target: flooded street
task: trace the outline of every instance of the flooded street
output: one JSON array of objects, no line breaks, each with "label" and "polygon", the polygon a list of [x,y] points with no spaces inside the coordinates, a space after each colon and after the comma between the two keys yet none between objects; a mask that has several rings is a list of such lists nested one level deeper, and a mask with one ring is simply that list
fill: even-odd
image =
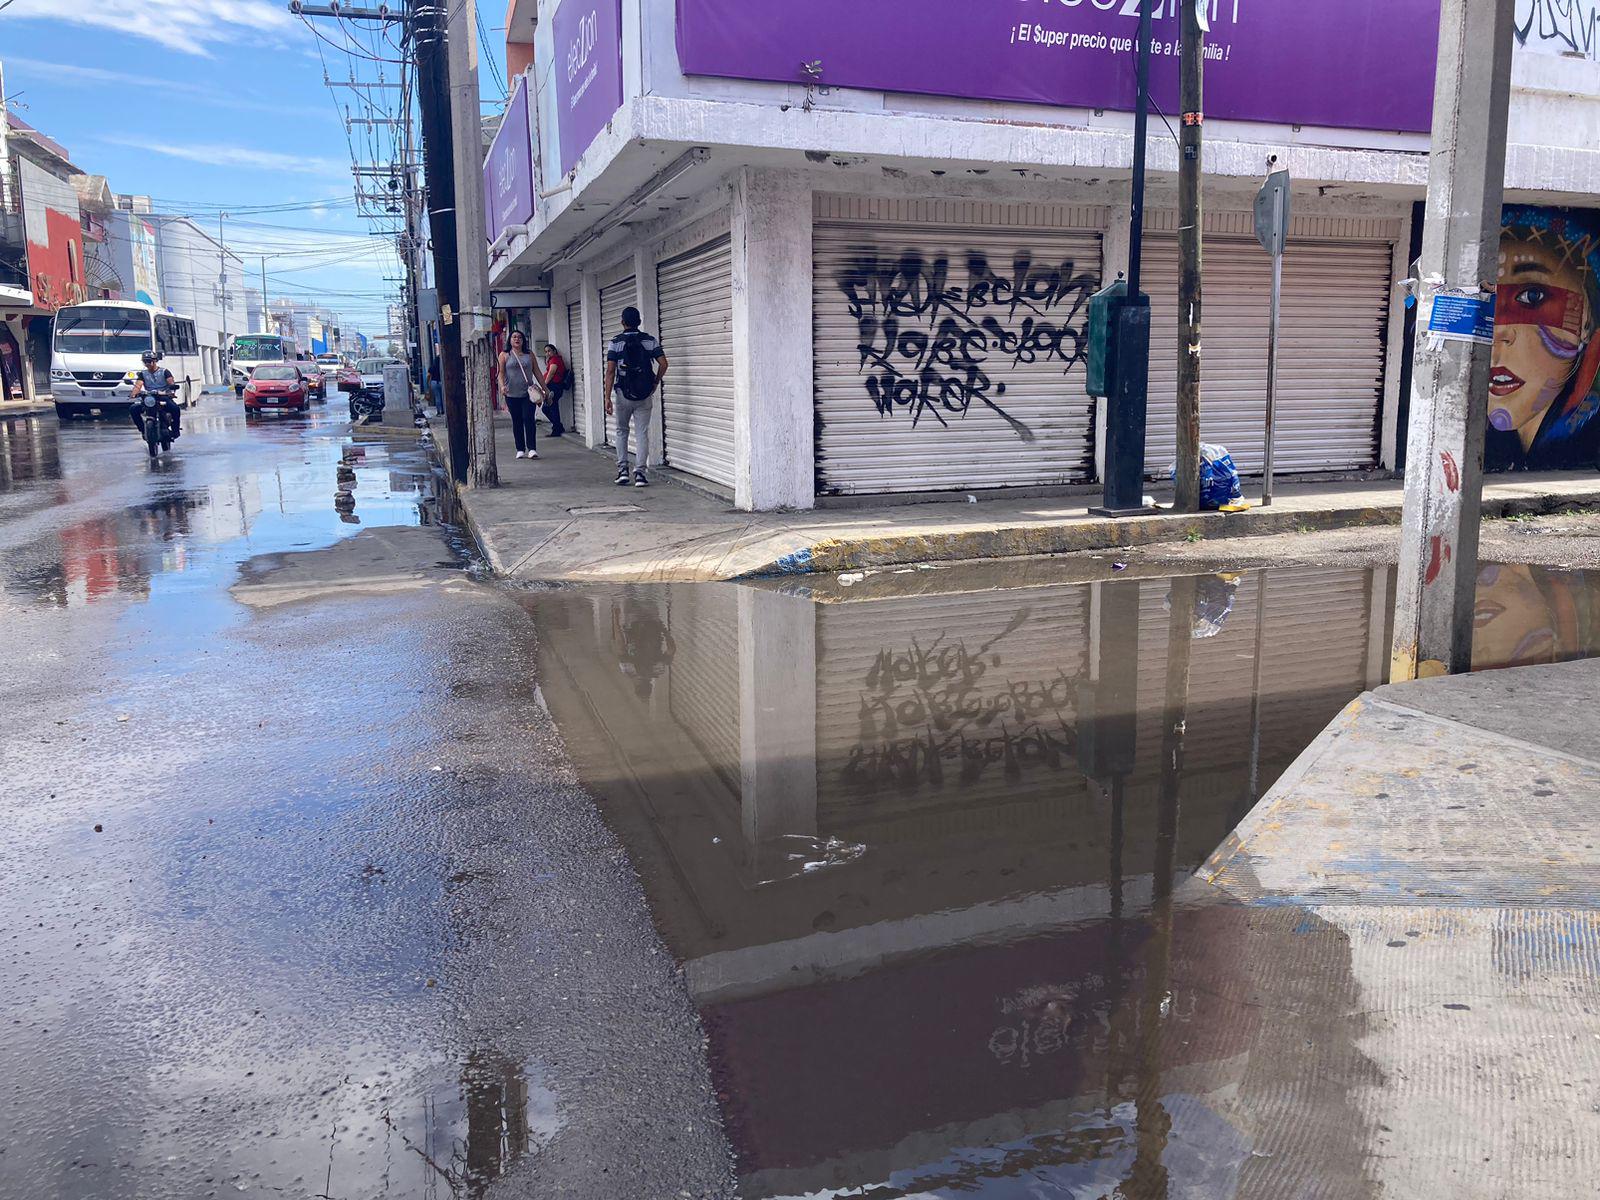
[{"label": "flooded street", "polygon": [[[712,1065],[745,1196],[1259,1196],[1372,1194],[1358,1155],[1369,1136],[1340,1090],[1371,1076],[1341,1019],[1354,1002],[1345,939],[1296,909],[1281,926],[1185,889],[1186,880],[1347,700],[1384,681],[1391,633],[1389,568],[1268,570],[1177,578],[1124,578],[1105,561],[1098,583],[1034,583],[993,591],[1004,567],[884,572],[855,580],[587,589],[533,599],[545,692],[573,754],[636,862],[709,1035]],[[1493,665],[1593,652],[1592,580],[1577,572],[1486,568],[1479,609],[1480,641]],[[1252,1130],[1313,1111],[1350,1117],[1289,1157],[1252,1137]],[[1287,1023],[1252,997],[1290,981],[1305,1003]]]},{"label": "flooded street", "polygon": [[205,398],[168,461],[151,469],[130,429],[43,419],[0,424],[0,601],[8,645],[0,701],[5,723],[0,963],[0,1194],[8,1197],[411,1196],[723,1194],[727,1169],[695,1025],[621,853],[564,767],[532,676],[532,628],[518,608],[472,576],[457,544],[432,521],[428,462],[410,431],[353,433],[337,411],[246,425],[231,396]]},{"label": "flooded street", "polygon": [[[1360,1097],[1383,1080],[1365,1053],[1348,937],[1302,907],[1234,907],[1192,877],[1341,706],[1386,675],[1393,582],[1386,566],[1272,568],[1171,577],[1105,560],[984,564],[737,584],[512,588],[486,581],[434,510],[428,458],[409,431],[354,431],[333,413],[246,425],[229,397],[207,397],[169,460],[151,469],[129,430],[35,419],[0,424],[0,603],[6,630],[0,907],[11,917],[0,945],[0,1194],[31,1197],[256,1196],[1359,1197],[1377,1194],[1362,1149],[1383,1141]],[[1600,650],[1600,588],[1586,571],[1504,564],[1479,578],[1479,666],[1558,661]]]}]

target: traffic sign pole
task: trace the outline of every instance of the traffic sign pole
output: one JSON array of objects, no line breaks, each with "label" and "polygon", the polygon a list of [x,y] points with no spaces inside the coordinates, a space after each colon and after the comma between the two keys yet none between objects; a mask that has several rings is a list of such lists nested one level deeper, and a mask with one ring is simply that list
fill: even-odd
[{"label": "traffic sign pole", "polygon": [[1264,468],[1262,506],[1271,506],[1273,493],[1274,448],[1277,368],[1281,301],[1282,261],[1290,217],[1290,182],[1287,170],[1277,169],[1270,174],[1258,193],[1255,203],[1255,230],[1258,240],[1272,256],[1273,266],[1270,306],[1265,425]]}]

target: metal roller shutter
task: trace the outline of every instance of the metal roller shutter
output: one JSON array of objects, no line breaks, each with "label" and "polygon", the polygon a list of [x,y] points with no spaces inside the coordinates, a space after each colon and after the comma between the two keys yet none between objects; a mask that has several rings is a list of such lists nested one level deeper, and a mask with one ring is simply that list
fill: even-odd
[{"label": "metal roller shutter", "polygon": [[[1380,241],[1293,242],[1284,256],[1275,453],[1276,473],[1363,469],[1377,464],[1392,247]],[[1202,439],[1227,447],[1241,471],[1259,473],[1263,470],[1266,370],[1272,261],[1252,239],[1208,235],[1205,240],[1202,351]],[[1153,304],[1146,472],[1164,478],[1175,455],[1178,255],[1176,239],[1158,236],[1146,241],[1145,286]]]},{"label": "metal roller shutter", "polygon": [[582,310],[581,301],[571,301],[566,306],[567,345],[563,349],[573,375],[572,388],[570,394],[570,413],[566,415],[570,427],[575,427],[577,415],[585,401],[584,383],[586,376],[582,332]]},{"label": "metal roller shutter", "polygon": [[[636,276],[630,276],[600,289],[601,332],[599,361],[596,365],[598,385],[603,388],[606,349],[614,336],[621,332],[621,313],[624,308],[638,305],[637,284]],[[605,445],[615,445],[614,417],[607,417],[605,423]]]},{"label": "metal roller shutter", "polygon": [[1080,355],[1089,295],[1100,286],[1100,235],[1093,230],[819,221],[814,227],[815,394],[819,493],[898,492],[1070,483],[1089,480],[1093,471],[1093,403],[1086,393]]},{"label": "metal roller shutter", "polygon": [[740,711],[740,665],[738,649],[738,593],[734,587],[674,587],[669,594],[668,625],[674,641],[686,651],[675,656],[670,668],[669,712],[675,722],[699,750],[736,802],[741,792]]},{"label": "metal roller shutter", "polygon": [[659,336],[673,367],[660,389],[667,464],[732,488],[735,456],[732,314],[732,265],[730,240],[726,236],[658,265]]},{"label": "metal roller shutter", "polygon": [[1086,666],[1088,587],[1071,586],[992,593],[956,593],[826,605],[819,610],[817,679],[818,827],[823,834],[879,845],[953,835],[993,836],[997,829],[1054,828],[1081,802],[1086,788],[1074,760],[1077,686]]}]

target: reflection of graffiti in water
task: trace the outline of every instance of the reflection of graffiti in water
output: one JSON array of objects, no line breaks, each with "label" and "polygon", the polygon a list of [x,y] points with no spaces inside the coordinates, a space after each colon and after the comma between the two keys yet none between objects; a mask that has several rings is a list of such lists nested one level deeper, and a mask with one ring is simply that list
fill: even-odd
[{"label": "reflection of graffiti in water", "polygon": [[1001,661],[989,653],[992,646],[1027,620],[1028,610],[1022,610],[1002,632],[974,652],[961,643],[946,643],[943,634],[926,649],[914,640],[908,651],[880,650],[865,678],[859,709],[860,734],[841,771],[846,783],[857,787],[943,785],[948,766],[962,784],[970,783],[997,766],[1011,780],[1040,765],[1055,771],[1073,760],[1076,737],[1069,718],[1075,713],[1076,679],[1063,672],[1039,680],[1011,679],[984,688],[984,680]]},{"label": "reflection of graffiti in water", "polygon": [[1600,580],[1593,573],[1521,564],[1490,564],[1480,568],[1476,587],[1472,665],[1475,670],[1553,663],[1600,655]]},{"label": "reflection of graffiti in water", "polygon": [[1007,384],[991,377],[990,369],[1059,362],[1063,375],[1084,356],[1084,305],[1098,283],[1092,275],[1076,272],[1072,261],[1036,265],[1027,251],[1017,251],[1008,274],[997,274],[981,252],[968,252],[964,284],[954,282],[948,258],[928,260],[910,250],[897,259],[866,252],[851,259],[835,280],[859,326],[858,351],[868,393],[881,416],[908,409],[914,427],[926,415],[947,426],[947,413],[964,417],[975,400],[1002,417],[1024,443],[1034,440],[1033,432],[999,405]]}]

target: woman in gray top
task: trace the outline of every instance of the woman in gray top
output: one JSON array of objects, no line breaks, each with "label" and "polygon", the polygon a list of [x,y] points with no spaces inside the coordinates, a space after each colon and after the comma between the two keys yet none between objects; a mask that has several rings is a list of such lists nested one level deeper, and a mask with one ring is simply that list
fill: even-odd
[{"label": "woman in gray top", "polygon": [[507,350],[500,354],[500,385],[511,419],[518,458],[537,459],[535,418],[536,404],[530,400],[530,392],[538,392],[542,402],[545,392],[539,370],[528,348],[525,333],[515,329],[509,336]]}]

